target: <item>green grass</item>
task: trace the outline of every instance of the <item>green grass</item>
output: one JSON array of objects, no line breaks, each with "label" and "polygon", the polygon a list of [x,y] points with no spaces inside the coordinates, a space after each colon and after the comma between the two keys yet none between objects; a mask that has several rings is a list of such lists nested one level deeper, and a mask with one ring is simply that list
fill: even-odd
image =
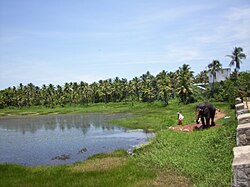
[{"label": "green grass", "polygon": [[102,154],[100,159],[100,155],[94,158],[94,157],[84,162],[79,162],[72,165],[53,166],[27,167],[20,166],[16,165],[1,165],[0,172],[1,186],[11,187],[22,186],[90,186],[101,186],[105,187],[130,186],[139,182],[153,178],[155,174],[146,170],[141,171],[137,166],[133,160],[128,159],[128,155],[120,151],[109,154]]},{"label": "green grass", "polygon": [[206,130],[189,133],[181,132],[175,132],[168,130],[168,127],[176,125],[177,119],[176,112],[179,111],[185,116],[183,123],[186,124],[194,123],[195,113],[195,108],[196,104],[186,105],[182,105],[174,101],[166,108],[159,107],[157,111],[151,110],[128,120],[124,119],[117,119],[115,122],[124,126],[130,127],[155,129],[157,133],[156,137],[152,140],[152,144],[138,151],[136,158],[137,162],[146,167],[164,168],[173,169],[183,175],[192,179],[195,186],[231,186],[231,179],[232,175],[231,170],[233,155],[232,151],[235,144],[236,123],[234,110],[230,109],[226,103],[214,103],[216,107],[232,118],[226,119],[221,119],[216,122],[223,126]]},{"label": "green grass", "polygon": [[110,121],[115,124],[117,124],[130,128],[136,128],[148,130],[153,129],[151,130],[157,131],[168,128],[168,127],[177,125],[177,113],[178,111],[182,113],[185,117],[183,123],[186,124],[194,123],[195,117],[195,108],[196,104],[192,104],[188,105],[179,104],[176,100],[170,102],[170,104],[166,107],[163,105],[159,103],[149,104],[140,105],[134,108],[129,112],[131,112],[136,115],[135,116],[130,118],[123,118]]},{"label": "green grass", "polygon": [[[119,150],[113,153],[101,154],[93,156],[85,162],[81,162],[70,165],[47,167],[26,167],[14,165],[8,165],[4,164],[0,165],[0,176],[1,186],[108,186],[231,186],[231,165],[233,157],[232,151],[235,144],[236,123],[234,111],[230,109],[226,103],[214,103],[214,105],[232,118],[217,120],[223,126],[206,130],[189,133],[183,132],[175,132],[168,130],[168,126],[175,126],[177,122],[177,112],[180,111],[184,116],[184,124],[194,123],[196,104],[184,105],[180,104],[173,99],[166,108],[162,103],[137,103],[132,107],[131,103],[119,103],[97,104],[83,107],[81,106],[75,106],[57,107],[53,109],[36,107],[21,109],[8,109],[0,110],[1,115],[22,115],[32,113],[46,114],[57,113],[82,113],[87,112],[110,113],[131,113],[134,117],[113,120],[112,123],[132,128],[149,129],[156,131],[156,135],[152,140],[151,144],[141,149],[137,150],[134,157],[127,155],[126,152]],[[92,169],[90,165],[97,165]]]},{"label": "green grass", "polygon": [[[128,112],[132,106],[128,103],[106,103],[108,104],[102,103],[97,103],[99,104],[83,105],[67,105],[63,107],[61,106],[56,106],[53,108],[41,106],[36,106],[19,108],[11,107],[0,109],[0,116],[17,115],[33,115],[35,114],[40,115],[53,114],[80,113],[89,113],[93,112],[98,113],[111,113]],[[139,102],[138,105],[142,105]]]},{"label": "green grass", "polygon": [[118,119],[114,122],[121,125],[133,128],[153,129],[157,132],[157,136],[152,140],[152,144],[138,151],[136,158],[137,162],[146,167],[165,168],[163,169],[175,170],[180,174],[190,178],[191,178],[195,186],[230,186],[232,174],[231,171],[231,165],[233,157],[232,151],[235,144],[235,140],[236,124],[234,111],[229,108],[227,104],[223,103],[214,103],[216,107],[232,118],[226,119],[221,119],[216,122],[221,124],[221,127],[189,133],[181,132],[175,132],[168,130],[168,126],[176,126],[177,118],[176,112],[179,111],[185,116],[183,123],[186,124],[194,123],[195,113],[195,108],[196,104],[186,105],[178,104],[178,102],[174,101],[166,108],[164,108],[159,106],[157,110],[152,110],[146,111],[135,117],[127,119]]},{"label": "green grass", "polygon": [[139,152],[136,159],[143,164],[149,164],[161,168],[174,168],[179,172],[191,178],[194,184],[198,186],[230,186],[232,174],[231,171],[231,165],[233,157],[232,151],[235,144],[235,124],[233,119],[227,121],[223,121],[223,127],[220,127],[207,130],[190,133],[183,133],[168,131],[162,131],[158,132],[157,137],[153,138],[153,143]]}]

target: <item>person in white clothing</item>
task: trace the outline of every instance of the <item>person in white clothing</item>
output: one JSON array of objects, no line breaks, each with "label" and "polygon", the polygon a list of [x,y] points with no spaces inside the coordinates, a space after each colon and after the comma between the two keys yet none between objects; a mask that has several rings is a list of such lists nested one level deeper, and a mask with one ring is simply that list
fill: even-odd
[{"label": "person in white clothing", "polygon": [[184,116],[179,112],[177,112],[178,118],[178,125],[182,125],[182,121],[184,118]]}]

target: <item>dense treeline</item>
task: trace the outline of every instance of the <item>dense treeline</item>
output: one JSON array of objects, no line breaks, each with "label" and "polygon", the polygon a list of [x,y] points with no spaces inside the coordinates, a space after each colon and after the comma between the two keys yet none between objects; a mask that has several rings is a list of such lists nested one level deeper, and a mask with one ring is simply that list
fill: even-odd
[{"label": "dense treeline", "polygon": [[[2,108],[10,106],[19,107],[36,106],[43,105],[41,106],[53,107],[56,105],[64,106],[70,104],[76,104],[87,105],[91,103],[107,102],[130,102],[139,101],[144,102],[163,101],[168,105],[168,100],[176,97],[180,99],[180,102],[187,103],[206,99],[213,98],[219,101],[229,101],[233,104],[234,99],[237,95],[240,88],[243,92],[243,95],[247,95],[248,90],[250,90],[250,72],[242,72],[237,75],[234,71],[229,79],[223,82],[217,83],[213,86],[208,84],[208,80],[207,73],[203,71],[194,78],[193,73],[188,65],[185,64],[175,72],[169,72],[163,71],[154,76],[148,72],[139,77],[136,77],[131,80],[117,78],[113,79],[103,80],[89,84],[85,82],[76,83],[76,82],[65,83],[63,87],[59,85],[55,86],[51,84],[40,87],[36,86],[31,83],[26,85],[20,84],[19,86],[6,89],[0,91],[0,107]],[[203,83],[205,90],[201,90],[192,84],[196,83]]]},{"label": "dense treeline", "polygon": [[151,102],[158,100],[163,101],[168,104],[169,96],[173,98],[177,95],[179,95],[183,102],[189,102],[192,92],[192,86],[194,78],[193,73],[190,69],[189,65],[185,64],[175,72],[166,72],[164,70],[155,76],[151,75],[149,71],[139,77],[136,77],[131,80],[117,77],[114,79],[101,80],[90,84],[83,82],[78,83],[76,82],[65,83],[63,87],[59,85],[55,86],[51,84],[40,87],[36,86],[31,83],[26,85],[20,84],[19,86],[6,89],[0,92],[0,106],[1,108],[9,106],[22,107],[44,105],[42,106],[54,107],[55,105],[59,105],[63,106],[69,104],[77,104],[86,105],[90,103],[109,102],[126,102],[130,101],[133,103],[134,101]]},{"label": "dense treeline", "polygon": [[[237,95],[240,88],[243,95],[247,95],[250,88],[250,72],[243,72],[239,73],[241,59],[247,58],[241,47],[235,47],[232,55],[228,55],[231,59],[230,65],[236,64],[235,70],[227,81],[218,83],[214,82],[217,72],[222,70],[222,66],[218,60],[213,60],[208,66],[208,70],[200,72],[195,78],[194,74],[189,65],[185,64],[176,71],[174,72],[168,72],[164,70],[155,76],[149,73],[149,71],[139,77],[136,77],[131,80],[117,77],[114,79],[101,80],[90,84],[83,82],[78,83],[76,82],[65,83],[63,86],[50,84],[39,87],[31,83],[24,85],[21,82],[19,86],[10,87],[0,91],[0,108],[12,106],[17,107],[42,106],[53,107],[57,105],[64,106],[70,104],[75,104],[88,105],[89,103],[110,102],[130,102],[133,104],[135,101],[140,102],[146,102],[163,101],[167,106],[169,99],[177,97],[181,102],[187,104],[199,100],[207,100],[213,98],[220,101],[227,101],[234,107],[234,99]],[[208,84],[208,72],[210,72],[213,77],[213,81],[212,85]],[[204,88],[200,89],[193,84],[196,83],[200,83]]]}]

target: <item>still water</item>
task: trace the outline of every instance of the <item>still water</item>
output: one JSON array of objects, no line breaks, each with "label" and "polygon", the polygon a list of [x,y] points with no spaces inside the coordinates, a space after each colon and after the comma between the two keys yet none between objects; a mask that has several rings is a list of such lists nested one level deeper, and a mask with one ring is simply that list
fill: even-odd
[{"label": "still water", "polygon": [[108,124],[107,120],[125,117],[129,117],[129,115],[119,114],[105,115],[107,114],[76,114],[72,115],[58,115],[36,116],[6,117],[0,117],[0,163],[14,163],[31,166],[40,165],[47,165],[68,164],[87,159],[87,157],[98,153],[111,152],[117,149],[122,149],[130,151],[137,145],[143,143],[153,136],[153,133],[145,133],[141,130],[136,131],[114,125]]}]

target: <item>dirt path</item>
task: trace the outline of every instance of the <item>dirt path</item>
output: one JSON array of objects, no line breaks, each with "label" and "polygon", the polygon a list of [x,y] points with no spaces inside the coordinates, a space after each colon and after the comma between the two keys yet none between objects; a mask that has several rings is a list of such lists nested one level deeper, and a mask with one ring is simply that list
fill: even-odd
[{"label": "dirt path", "polygon": [[[192,132],[196,126],[197,127],[199,128],[202,124],[198,124],[198,126],[196,123],[192,123],[194,124],[182,125],[173,127],[169,127],[170,130],[177,131],[188,132]],[[224,113],[219,110],[217,112],[216,110],[215,118],[215,122],[219,119],[223,118],[225,115]],[[214,128],[220,126],[220,124],[215,123],[216,125],[210,128]]]}]

